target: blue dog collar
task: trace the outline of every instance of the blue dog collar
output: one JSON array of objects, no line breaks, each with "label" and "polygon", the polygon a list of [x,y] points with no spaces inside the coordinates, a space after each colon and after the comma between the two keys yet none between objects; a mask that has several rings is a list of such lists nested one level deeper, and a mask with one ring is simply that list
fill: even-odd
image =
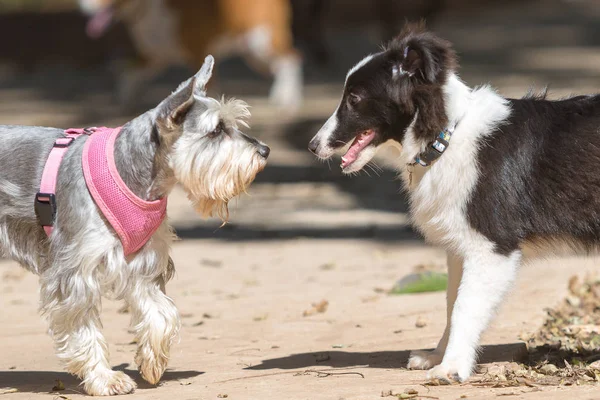
[{"label": "blue dog collar", "polygon": [[422,166],[426,167],[430,165],[440,157],[445,152],[449,145],[450,140],[455,129],[457,124],[456,124],[451,128],[447,128],[441,132],[439,134],[435,141],[424,151],[415,157],[414,162],[409,165],[414,165],[418,164]]}]

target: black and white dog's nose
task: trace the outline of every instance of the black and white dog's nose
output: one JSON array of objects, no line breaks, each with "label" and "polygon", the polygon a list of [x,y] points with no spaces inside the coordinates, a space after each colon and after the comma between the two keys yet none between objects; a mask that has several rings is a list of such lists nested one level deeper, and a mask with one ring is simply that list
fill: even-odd
[{"label": "black and white dog's nose", "polygon": [[316,153],[318,146],[318,141],[314,139],[312,140],[311,140],[308,146],[308,148],[312,153],[316,154]]},{"label": "black and white dog's nose", "polygon": [[267,159],[270,153],[270,149],[269,147],[265,145],[259,144],[258,147],[258,152],[263,158]]}]

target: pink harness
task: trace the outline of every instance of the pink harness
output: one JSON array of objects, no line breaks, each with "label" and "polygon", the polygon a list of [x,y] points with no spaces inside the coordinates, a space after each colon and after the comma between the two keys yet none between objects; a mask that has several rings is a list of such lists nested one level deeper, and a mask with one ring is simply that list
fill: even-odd
[{"label": "pink harness", "polygon": [[166,216],[167,197],[154,201],[146,201],[136,196],[124,183],[117,170],[114,158],[114,149],[115,141],[120,132],[121,128],[103,128],[69,129],[64,132],[66,136],[57,139],[45,165],[39,192],[36,196],[35,208],[39,219],[47,235],[51,235],[56,212],[55,190],[58,172],[62,160],[69,146],[75,139],[83,134],[90,135],[83,149],[82,163],[86,184],[91,195],[104,216],[120,238],[126,256],[134,253],[142,247],[156,231]]}]

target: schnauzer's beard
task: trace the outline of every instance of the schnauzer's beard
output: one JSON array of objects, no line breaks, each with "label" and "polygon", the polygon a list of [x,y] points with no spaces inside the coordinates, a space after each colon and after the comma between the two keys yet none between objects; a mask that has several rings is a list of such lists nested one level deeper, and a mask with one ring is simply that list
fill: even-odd
[{"label": "schnauzer's beard", "polygon": [[266,161],[258,154],[255,146],[242,138],[233,138],[226,136],[218,138],[211,138],[205,137],[200,140],[185,135],[176,142],[171,159],[171,163],[176,179],[182,184],[197,212],[205,217],[212,216],[218,216],[224,221],[228,221],[229,215],[228,204],[231,199],[244,192],[254,179],[257,174],[264,168]]}]

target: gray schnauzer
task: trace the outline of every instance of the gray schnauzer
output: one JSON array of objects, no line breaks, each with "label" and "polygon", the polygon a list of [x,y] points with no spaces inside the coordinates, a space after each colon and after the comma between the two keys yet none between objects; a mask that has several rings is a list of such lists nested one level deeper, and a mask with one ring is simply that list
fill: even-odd
[{"label": "gray schnauzer", "polygon": [[[72,141],[58,172],[52,233],[47,237],[34,206],[48,154],[59,138],[63,138],[63,129],[17,126],[0,126],[0,250],[40,277],[41,291],[41,310],[49,322],[49,332],[54,341],[57,353],[69,372],[82,379],[85,390],[92,395],[113,395],[130,393],[136,388],[135,382],[123,372],[111,370],[108,356],[108,346],[101,332],[100,309],[102,296],[125,300],[130,309],[138,346],[135,361],[144,379],[155,385],[167,367],[171,343],[176,338],[180,325],[179,314],[173,302],[165,293],[165,285],[175,271],[168,252],[174,235],[165,218],[159,221],[153,234],[133,254],[125,254],[123,243],[89,192],[82,165],[85,144],[92,136],[83,135]],[[207,97],[205,87],[212,73],[214,59],[208,56],[199,72],[153,109],[125,124],[114,144],[114,164],[122,181],[138,199],[149,202],[166,198],[176,183],[181,183],[198,212],[206,216],[216,214],[226,221],[228,201],[245,190],[266,164],[269,147],[237,130],[250,115],[246,103],[239,100],[217,100]]]}]

